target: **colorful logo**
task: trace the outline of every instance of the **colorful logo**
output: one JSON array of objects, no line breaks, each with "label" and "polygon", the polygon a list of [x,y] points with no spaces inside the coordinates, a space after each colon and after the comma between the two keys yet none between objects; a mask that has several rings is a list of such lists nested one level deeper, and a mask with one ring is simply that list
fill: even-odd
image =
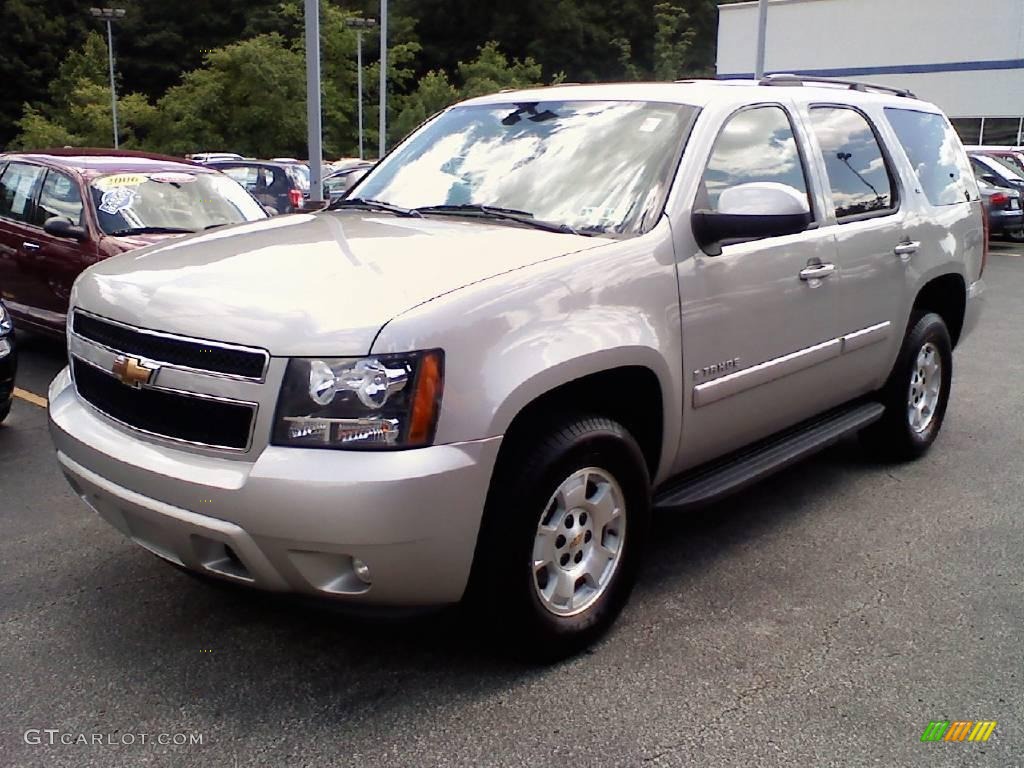
[{"label": "colorful logo", "polygon": [[930,721],[920,738],[922,742],[952,741],[959,742],[967,741],[974,742],[987,742],[997,725],[997,721]]}]

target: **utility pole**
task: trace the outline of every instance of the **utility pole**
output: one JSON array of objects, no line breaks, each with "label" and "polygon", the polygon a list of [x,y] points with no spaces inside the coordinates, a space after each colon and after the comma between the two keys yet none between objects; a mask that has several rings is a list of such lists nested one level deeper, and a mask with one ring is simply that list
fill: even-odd
[{"label": "utility pole", "polygon": [[347,26],[356,30],[357,40],[357,97],[359,158],[364,160],[364,132],[363,109],[363,75],[362,52],[362,35],[364,30],[371,29],[377,26],[376,20],[371,18],[349,18],[345,20]]},{"label": "utility pole", "polygon": [[387,84],[387,31],[388,11],[387,0],[381,0],[380,27],[380,42],[381,46],[380,59],[380,85],[379,108],[379,158],[383,158],[386,151],[386,104],[387,98],[386,94]]},{"label": "utility pole", "polygon": [[322,134],[319,11],[319,0],[305,0],[305,28],[307,91],[307,138],[310,172],[310,187],[309,202],[314,203],[323,202],[322,159]]},{"label": "utility pole", "polygon": [[757,43],[757,48],[755,68],[755,80],[759,81],[765,76],[766,42],[768,5],[768,0],[759,0],[759,9]]},{"label": "utility pole", "polygon": [[117,107],[117,100],[112,32],[112,25],[113,21],[124,17],[126,12],[124,8],[103,8],[93,7],[88,10],[91,16],[105,21],[107,29],[109,72],[111,92],[111,98],[113,133],[113,143],[114,149],[119,149],[119,137]]}]

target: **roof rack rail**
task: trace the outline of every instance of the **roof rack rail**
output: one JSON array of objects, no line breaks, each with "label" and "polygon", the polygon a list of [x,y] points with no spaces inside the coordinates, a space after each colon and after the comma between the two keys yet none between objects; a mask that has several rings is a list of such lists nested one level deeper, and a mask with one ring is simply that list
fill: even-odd
[{"label": "roof rack rail", "polygon": [[771,74],[763,77],[757,84],[767,86],[802,86],[806,84],[820,84],[838,86],[861,92],[881,92],[907,98],[917,98],[914,93],[906,89],[848,80],[792,74]]}]

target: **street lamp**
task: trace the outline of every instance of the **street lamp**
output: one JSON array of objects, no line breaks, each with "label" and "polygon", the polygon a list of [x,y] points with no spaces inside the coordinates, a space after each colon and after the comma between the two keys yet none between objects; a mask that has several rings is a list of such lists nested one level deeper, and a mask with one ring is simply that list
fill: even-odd
[{"label": "street lamp", "polygon": [[765,76],[766,40],[768,9],[768,0],[759,0],[757,43],[755,69],[755,80],[759,82]]},{"label": "street lamp", "polygon": [[322,163],[322,123],[321,100],[320,43],[319,12],[319,0],[305,0],[304,10],[306,53],[307,95],[307,136],[310,176],[310,187],[309,202],[314,203],[323,202]]},{"label": "street lamp", "polygon": [[357,40],[357,62],[358,124],[359,158],[364,159],[364,149],[363,138],[364,134],[363,117],[363,76],[362,53],[362,35],[364,30],[375,28],[377,24],[376,20],[371,18],[357,18],[353,17],[345,20],[347,26],[356,30]]},{"label": "street lamp", "polygon": [[386,150],[386,99],[387,77],[387,23],[388,19],[387,0],[381,0],[380,25],[380,43],[381,47],[380,60],[379,129],[379,158],[384,158]]},{"label": "street lamp", "polygon": [[103,8],[93,7],[89,9],[90,15],[106,22],[108,37],[108,53],[112,106],[113,140],[114,149],[119,149],[117,106],[117,99],[115,77],[112,31],[112,23],[124,17],[126,12],[124,8]]}]

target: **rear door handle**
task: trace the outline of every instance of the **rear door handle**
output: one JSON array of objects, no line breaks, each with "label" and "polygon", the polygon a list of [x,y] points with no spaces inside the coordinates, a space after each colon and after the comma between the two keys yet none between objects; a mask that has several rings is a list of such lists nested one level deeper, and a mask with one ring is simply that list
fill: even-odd
[{"label": "rear door handle", "polygon": [[806,267],[799,272],[800,279],[806,281],[825,278],[833,274],[836,270],[835,264],[829,263],[824,263],[822,264],[813,264]]},{"label": "rear door handle", "polygon": [[22,243],[23,248],[27,251],[32,251],[30,252],[38,251],[41,247],[38,243],[30,242],[26,241]]},{"label": "rear door handle", "polygon": [[902,261],[907,261],[911,256],[917,252],[920,247],[920,242],[915,241],[911,242],[905,242],[898,245],[894,248],[895,255],[899,256]]}]

